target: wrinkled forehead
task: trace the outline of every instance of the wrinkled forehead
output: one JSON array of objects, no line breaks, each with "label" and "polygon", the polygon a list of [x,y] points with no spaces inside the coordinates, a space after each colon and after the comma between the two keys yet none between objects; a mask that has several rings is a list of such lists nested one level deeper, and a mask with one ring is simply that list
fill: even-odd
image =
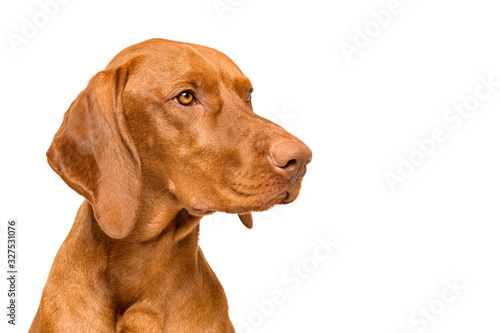
[{"label": "wrinkled forehead", "polygon": [[233,89],[250,86],[250,82],[232,60],[224,54],[214,49],[194,44],[185,43],[162,40],[158,41],[153,40],[138,44],[124,50],[115,57],[107,67],[113,67],[134,59],[139,59],[133,66],[129,79],[150,86],[164,85],[181,80],[212,90],[217,90],[221,83]]}]

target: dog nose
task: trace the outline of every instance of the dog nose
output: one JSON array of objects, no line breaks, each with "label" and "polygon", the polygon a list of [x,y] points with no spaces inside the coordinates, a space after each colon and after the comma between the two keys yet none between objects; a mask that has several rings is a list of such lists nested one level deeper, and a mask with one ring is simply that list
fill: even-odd
[{"label": "dog nose", "polygon": [[306,171],[306,165],[310,163],[312,159],[312,151],[308,146],[301,141],[284,141],[277,144],[272,147],[269,154],[272,165],[274,171],[290,179],[303,177]]}]

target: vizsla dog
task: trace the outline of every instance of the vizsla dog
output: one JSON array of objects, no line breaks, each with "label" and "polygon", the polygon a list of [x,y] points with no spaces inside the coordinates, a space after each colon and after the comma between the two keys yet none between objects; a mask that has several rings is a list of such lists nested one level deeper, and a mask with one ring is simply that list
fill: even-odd
[{"label": "vizsla dog", "polygon": [[235,64],[225,55],[213,49],[197,45],[158,39],[153,39],[128,47],[117,55],[104,70],[96,74],[71,105],[47,153],[49,165],[70,187],[84,197],[71,230],[56,256],[43,292],[39,308],[29,332],[139,332],[143,333],[168,332],[235,332],[229,317],[225,293],[198,245],[200,218],[216,211],[238,214],[245,227],[252,228],[251,211],[264,211],[277,204],[288,204],[297,197],[306,168],[312,157],[311,150],[301,141],[277,125],[253,113],[251,101],[252,85]]}]

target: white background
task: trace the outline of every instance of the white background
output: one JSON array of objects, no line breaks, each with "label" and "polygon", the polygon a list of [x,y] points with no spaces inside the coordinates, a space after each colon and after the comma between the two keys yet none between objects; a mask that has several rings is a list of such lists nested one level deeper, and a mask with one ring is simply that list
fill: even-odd
[{"label": "white background", "polygon": [[[239,332],[401,333],[428,332],[499,332],[500,277],[499,204],[500,194],[499,123],[500,89],[498,85],[456,129],[442,117],[452,105],[473,102],[480,76],[500,82],[499,7],[491,0],[457,1],[401,0],[396,14],[381,27],[370,13],[388,9],[390,1],[290,1],[239,0],[167,1],[67,1],[44,23],[41,3],[31,0],[2,2],[0,6],[1,38],[0,193],[1,253],[5,253],[6,220],[15,217],[19,222],[18,327],[6,325],[6,281],[2,277],[0,295],[2,332],[26,332],[36,311],[53,258],[69,230],[82,198],[65,185],[46,163],[45,153],[69,105],[94,74],[104,68],[114,55],[127,46],[156,36],[206,45],[228,54],[252,81],[255,89],[253,101],[255,112],[272,119],[309,144],[314,154],[298,201],[255,216],[254,230],[246,230],[235,216],[219,214],[202,219],[201,247],[225,289],[234,326],[246,322],[249,326]],[[432,152],[392,191],[383,174],[398,172],[399,158],[422,157],[414,140],[428,140],[436,127],[445,132],[446,141],[436,144]],[[39,18],[39,31],[15,48],[7,36],[22,35],[23,25],[34,20]],[[314,255],[319,239],[336,241],[341,245],[330,254],[322,250],[320,263]],[[348,60],[341,49],[342,42],[354,45],[362,46]],[[279,304],[268,305],[275,289],[283,293]],[[454,295],[445,281],[467,287]],[[290,269],[304,266],[309,275],[295,276]],[[371,29],[368,43],[358,33],[367,27]],[[218,13],[213,3],[230,6],[223,14]],[[430,320],[417,314],[430,307]]]}]

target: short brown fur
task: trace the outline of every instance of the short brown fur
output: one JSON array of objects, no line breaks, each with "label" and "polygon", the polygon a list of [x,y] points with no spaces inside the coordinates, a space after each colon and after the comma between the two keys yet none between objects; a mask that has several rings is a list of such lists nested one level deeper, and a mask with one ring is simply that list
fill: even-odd
[{"label": "short brown fur", "polygon": [[[71,230],[56,256],[43,292],[39,308],[29,332],[234,332],[228,313],[227,301],[222,286],[206,261],[198,244],[199,224],[201,217],[216,211],[239,214],[243,223],[251,228],[251,211],[264,211],[276,204],[289,203],[297,197],[304,172],[292,180],[273,170],[269,158],[270,149],[279,142],[299,140],[277,125],[253,113],[251,103],[248,99],[251,83],[228,57],[215,50],[202,46],[159,39],[153,39],[132,46],[119,53],[104,70],[95,75],[69,108],[47,154],[49,164],[73,190],[85,197]],[[191,105],[181,105],[177,98],[182,91],[191,91],[197,100]]]}]

